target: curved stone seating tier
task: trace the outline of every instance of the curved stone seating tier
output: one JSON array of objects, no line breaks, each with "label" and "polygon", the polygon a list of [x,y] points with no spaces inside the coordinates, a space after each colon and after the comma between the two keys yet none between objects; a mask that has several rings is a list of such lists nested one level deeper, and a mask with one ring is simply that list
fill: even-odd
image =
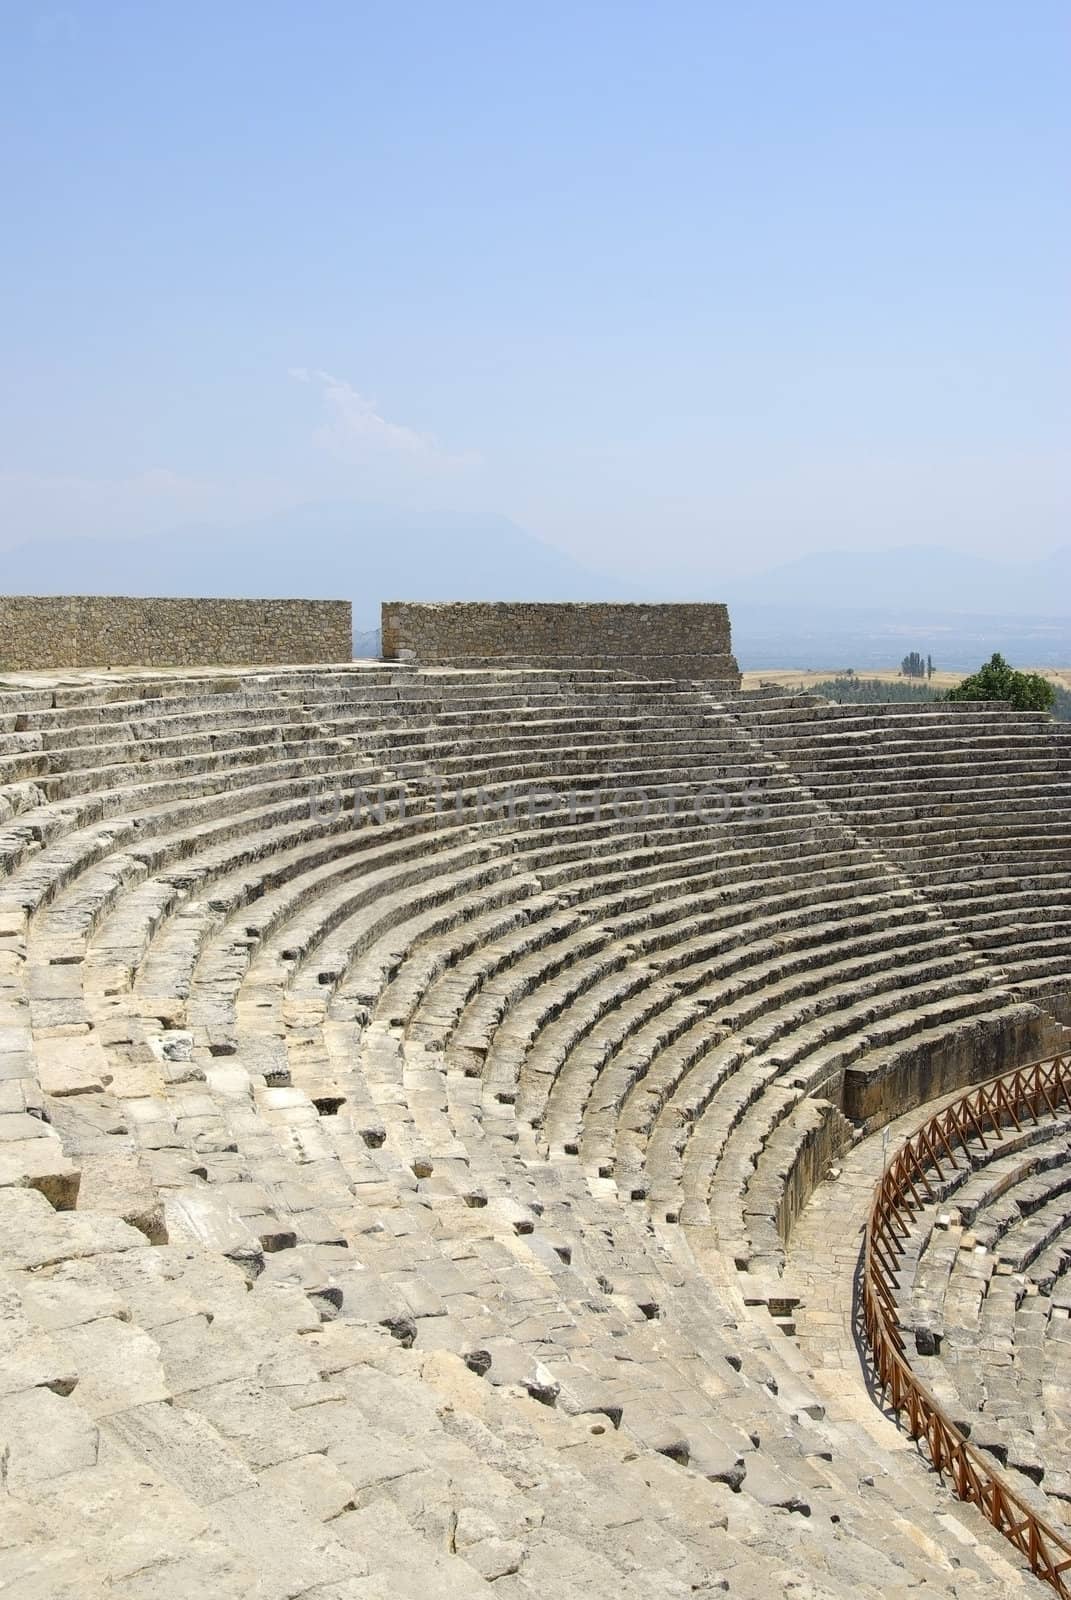
[{"label": "curved stone seating tier", "polygon": [[[580,959],[584,947],[593,945],[600,950],[605,946],[605,935],[585,931],[579,947],[573,941],[573,947],[564,954],[556,954],[552,960],[552,967],[557,975],[567,970],[571,988],[587,996],[593,982],[601,975],[599,966],[589,975]],[[306,997],[322,994],[326,979],[334,981],[342,955],[326,957],[321,951],[318,961],[304,969]],[[517,1070],[513,1066],[504,1086],[495,1075],[501,1073],[501,1058],[495,1058],[495,1070],[485,1075],[485,1084],[495,1098],[512,1101]],[[461,914],[452,899],[443,903],[443,908],[439,913],[439,921],[464,928],[469,920],[472,907],[466,907],[466,914]],[[516,993],[524,995],[528,988],[527,976],[513,963],[504,963],[499,952],[499,971],[504,964],[509,972],[509,980]],[[612,996],[619,1002],[628,994],[629,988],[621,986],[621,979],[616,977],[615,968],[620,968],[620,961],[610,957],[610,962],[601,964],[611,969],[613,976]],[[554,997],[545,1007],[557,1018],[562,1010],[559,997]],[[352,929],[344,942],[344,948],[352,955]],[[281,936],[290,947],[295,946],[295,939],[289,931]],[[360,992],[360,1001],[367,1003],[371,1000],[366,988]],[[632,991],[643,986],[634,978],[631,985]],[[399,964],[400,958],[396,951],[392,958],[395,967]],[[298,1033],[307,1024],[304,1018],[299,1021]],[[327,958],[328,972],[323,971],[322,962]],[[379,962],[375,969],[380,974],[384,964]],[[572,926],[576,918],[567,918],[567,926]],[[529,1007],[533,1002],[529,994],[526,1002]],[[303,941],[298,937],[298,945],[304,950]],[[279,981],[280,973],[273,973],[275,981]],[[253,990],[258,993],[258,986],[253,981]],[[532,935],[527,933],[525,937],[529,943]],[[317,901],[317,915],[320,909],[321,902]],[[352,1002],[352,987],[348,1002]],[[954,970],[955,963],[947,969]],[[403,947],[409,941],[402,940]],[[439,893],[433,897],[439,900]]]},{"label": "curved stone seating tier", "polygon": [[[987,1053],[1025,1050],[1048,1026],[890,848],[799,777],[781,747],[782,723],[814,707],[809,696],[716,701],[700,686],[633,681],[588,670],[428,670],[376,666],[215,674],[113,674],[0,685],[0,1230],[10,1378],[0,1383],[0,1441],[30,1595],[138,1597],[167,1591],[363,1600],[398,1594],[718,1594],[822,1594],[1000,1596],[1023,1581],[1003,1548],[924,1471],[826,1407],[780,1309],[784,1245],[811,1191],[863,1125],[968,1075]],[[1055,1309],[1037,1333],[1037,1393],[1059,1382],[1062,1266],[1054,1189],[1001,1238],[1017,1266]],[[1049,961],[1053,924],[1023,916],[1014,940]],[[509,811],[512,791],[553,791],[556,804]]]},{"label": "curved stone seating tier", "polygon": [[793,705],[763,707],[759,697],[741,696],[741,718],[822,800],[902,866],[944,912],[958,921],[977,948],[1000,965],[1025,994],[1052,1005],[1066,1020],[1071,1014],[1071,730],[1046,715],[964,704],[837,706],[799,699]]},{"label": "curved stone seating tier", "polygon": [[1009,1129],[1002,1140],[972,1143],[969,1163],[935,1181],[935,1199],[914,1217],[899,1275],[899,1322],[911,1338],[914,1369],[972,1443],[987,1450],[1012,1474],[1025,1499],[1057,1524],[1071,1527],[1071,1475],[1066,1466],[1066,1444],[1071,1431],[1071,1402],[1064,1356],[1060,1280],[1071,1263],[1071,1114]]}]

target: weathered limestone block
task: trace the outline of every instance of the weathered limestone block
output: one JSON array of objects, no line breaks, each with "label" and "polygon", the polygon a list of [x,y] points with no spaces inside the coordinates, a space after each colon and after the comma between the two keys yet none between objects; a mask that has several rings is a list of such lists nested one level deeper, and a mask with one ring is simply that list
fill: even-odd
[{"label": "weathered limestone block", "polygon": [[101,1092],[110,1081],[111,1076],[103,1046],[94,1034],[85,1033],[69,1037],[38,1037],[35,1043],[35,1054],[41,1086],[44,1092],[58,1097]]},{"label": "weathered limestone block", "polygon": [[207,1187],[200,1189],[184,1189],[169,1194],[165,1200],[164,1215],[168,1237],[176,1241],[186,1237],[207,1250],[219,1252],[241,1268],[250,1282],[264,1269],[264,1253],[259,1241],[237,1213]]},{"label": "weathered limestone block", "polygon": [[95,1419],[143,1405],[169,1399],[170,1391],[160,1359],[158,1347],[149,1335],[119,1319],[101,1318],[63,1330],[56,1338],[73,1360],[80,1375],[78,1398],[83,1409]]},{"label": "weathered limestone block", "polygon": [[44,1387],[61,1396],[71,1393],[77,1381],[79,1368],[69,1351],[41,1331],[34,1318],[27,1314],[21,1291],[23,1276],[5,1273],[0,1276],[0,1395],[17,1393],[28,1388]]},{"label": "weathered limestone block", "polygon": [[336,1521],[324,1526],[306,1515],[283,1495],[259,1485],[218,1503],[210,1510],[208,1526],[212,1535],[256,1566],[265,1595],[295,1596],[369,1572],[370,1566],[341,1541]]},{"label": "weathered limestone block", "polygon": [[198,1505],[208,1505],[255,1487],[256,1479],[239,1454],[222,1441],[218,1432],[196,1410],[152,1400],[106,1416],[103,1430],[164,1476]]},{"label": "weathered limestone block", "polygon": [[0,1115],[0,1146],[11,1141],[25,1141],[37,1138],[46,1139],[55,1137],[46,1123],[38,1117],[32,1116],[23,1110],[16,1111],[12,1110]]},{"label": "weathered limestone block", "polygon": [[15,1188],[39,1191],[49,1205],[61,1211],[73,1208],[77,1202],[81,1174],[79,1166],[65,1156],[59,1139],[52,1135],[22,1140],[0,1140],[0,1192]]},{"label": "weathered limestone block", "polygon": [[121,1594],[124,1600],[178,1600],[185,1595],[200,1594],[231,1600],[254,1591],[256,1571],[237,1562],[215,1542],[204,1538],[209,1513],[101,1429],[95,1462],[25,1487],[22,1492],[47,1532],[47,1541],[33,1547],[43,1584],[26,1592],[63,1600],[106,1600]]},{"label": "weathered limestone block", "polygon": [[128,1309],[133,1323],[152,1333],[178,1318],[219,1317],[245,1310],[249,1283],[240,1269],[224,1257],[194,1248],[185,1241],[156,1247],[104,1254],[92,1263]]},{"label": "weathered limestone block", "polygon": [[61,1476],[94,1466],[97,1462],[99,1433],[94,1423],[73,1398],[63,1399],[47,1388],[35,1387],[0,1398],[0,1453],[5,1465],[5,1485],[9,1493],[21,1497],[31,1494],[37,1487]]},{"label": "weathered limestone block", "polygon": [[283,1462],[325,1450],[332,1436],[321,1413],[338,1407],[338,1399],[330,1392],[323,1405],[294,1409],[276,1392],[257,1379],[239,1379],[197,1389],[184,1398],[184,1407],[203,1416],[218,1436],[231,1443],[244,1461],[256,1472]]},{"label": "weathered limestone block", "polygon": [[156,1245],[168,1242],[163,1202],[155,1187],[145,1161],[133,1152],[118,1150],[113,1153],[86,1153],[80,1156],[81,1180],[79,1199],[80,1207],[119,1217],[143,1233],[150,1243]]},{"label": "weathered limestone block", "polygon": [[300,1506],[305,1513],[319,1521],[326,1522],[354,1508],[354,1486],[339,1468],[323,1454],[308,1454],[260,1470],[260,1481],[265,1487],[285,1497],[288,1503]]},{"label": "weathered limestone block", "polygon": [[30,1112],[37,1118],[45,1117],[45,1108],[43,1095],[35,1078],[25,1076],[5,1078],[0,1075],[0,1116],[16,1113]]},{"label": "weathered limestone block", "polygon": [[48,1331],[59,1330],[103,1317],[129,1320],[129,1312],[125,1301],[113,1291],[92,1259],[81,1259],[60,1263],[33,1273],[20,1275],[17,1281],[25,1312],[38,1327]]},{"label": "weathered limestone block", "polygon": [[146,1236],[118,1219],[80,1211],[54,1210],[44,1195],[29,1188],[0,1188],[0,1266],[11,1269],[34,1270],[61,1262],[108,1252],[148,1248]]},{"label": "weathered limestone block", "polygon": [[[385,1593],[401,1600],[419,1600],[419,1595],[433,1593],[445,1600],[488,1600],[494,1589],[468,1562],[445,1553],[415,1530],[399,1508],[383,1498],[341,1516],[331,1526],[336,1535],[386,1584]],[[537,1593],[556,1592],[539,1586]]]},{"label": "weathered limestone block", "polygon": [[24,939],[28,920],[25,910],[20,907],[10,909],[0,909],[0,941],[13,943]]}]

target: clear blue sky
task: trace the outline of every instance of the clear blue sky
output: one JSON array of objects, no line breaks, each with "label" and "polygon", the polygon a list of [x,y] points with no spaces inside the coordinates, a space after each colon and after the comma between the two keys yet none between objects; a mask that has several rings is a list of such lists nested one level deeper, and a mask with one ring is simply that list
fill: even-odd
[{"label": "clear blue sky", "polygon": [[502,513],[594,565],[743,573],[804,549],[934,542],[1025,555],[1067,542],[1069,34],[1066,3],[944,0],[665,4],[272,3],[30,4],[0,0],[4,351],[0,430],[0,548],[30,534],[154,534],[190,520],[235,521],[317,498]]}]

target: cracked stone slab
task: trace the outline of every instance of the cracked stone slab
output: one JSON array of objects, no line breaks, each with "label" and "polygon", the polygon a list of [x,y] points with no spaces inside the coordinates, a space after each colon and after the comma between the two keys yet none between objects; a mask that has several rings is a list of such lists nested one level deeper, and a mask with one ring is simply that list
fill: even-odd
[{"label": "cracked stone slab", "polygon": [[148,1242],[143,1234],[118,1219],[86,1212],[53,1210],[44,1196],[31,1188],[0,1188],[0,1265],[11,1269],[34,1270],[68,1260],[109,1252],[148,1248]]}]

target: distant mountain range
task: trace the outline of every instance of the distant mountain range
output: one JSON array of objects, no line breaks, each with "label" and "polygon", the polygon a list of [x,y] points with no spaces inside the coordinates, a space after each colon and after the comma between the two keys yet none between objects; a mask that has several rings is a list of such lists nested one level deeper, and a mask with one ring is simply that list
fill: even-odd
[{"label": "distant mountain range", "polygon": [[1016,665],[1065,666],[1071,663],[1071,547],[1063,547],[1036,561],[1007,564],[938,547],[915,546],[875,552],[821,552],[800,557],[757,576],[726,584],[724,596],[730,607],[736,656],[743,669],[852,667],[858,670],[896,665],[912,649],[931,655],[942,670],[972,670],[997,649]]},{"label": "distant mountain range", "polygon": [[908,546],[874,552],[829,551],[805,555],[755,576],[726,584],[726,600],[752,605],[797,607],[818,611],[893,609],[938,613],[1071,616],[1071,544],[1035,561],[1009,564],[940,547]]},{"label": "distant mountain range", "polygon": [[165,537],[138,540],[76,539],[27,541],[0,555],[0,590],[10,593],[170,596],[349,598],[353,602],[355,631],[377,628],[382,599],[520,599],[577,600],[644,598],[623,583],[592,573],[565,553],[539,541],[505,517],[425,515],[352,505],[309,505],[238,527],[180,527]]},{"label": "distant mountain range", "polygon": [[969,668],[997,648],[1022,665],[1071,664],[1071,545],[1033,562],[1006,564],[938,547],[905,547],[877,552],[822,552],[805,555],[747,579],[676,578],[670,569],[655,586],[597,573],[500,516],[423,515],[368,505],[308,505],[239,527],[180,527],[167,537],[130,541],[82,538],[32,541],[0,554],[0,585],[5,593],[345,597],[353,601],[355,645],[362,653],[374,650],[382,599],[723,600],[730,604],[737,656],[743,667],[886,666],[916,647],[950,668]]},{"label": "distant mountain range", "polygon": [[1071,667],[1071,621],[1065,616],[1036,617],[1002,613],[978,614],[925,610],[916,607],[826,610],[806,607],[754,606],[742,601],[730,603],[734,651],[741,669],[863,670],[898,666],[904,655],[915,650],[932,657],[939,670],[972,671],[997,650],[1019,667]]}]

